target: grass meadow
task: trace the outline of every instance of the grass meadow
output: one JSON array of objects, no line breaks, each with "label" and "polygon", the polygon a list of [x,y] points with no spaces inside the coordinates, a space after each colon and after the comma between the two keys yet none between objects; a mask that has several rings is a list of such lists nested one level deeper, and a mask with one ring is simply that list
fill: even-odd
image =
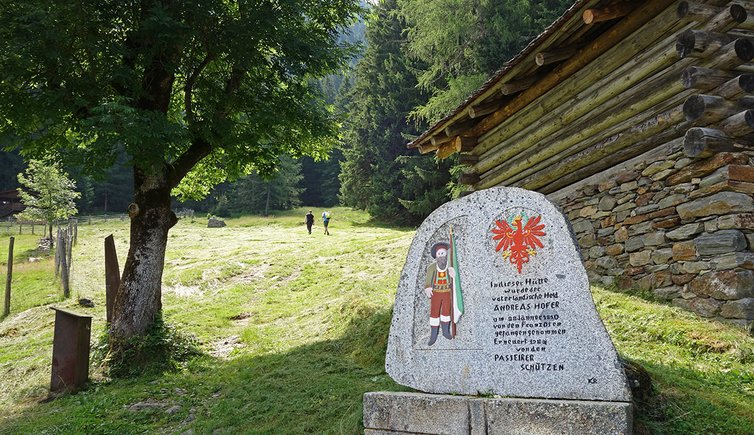
[{"label": "grass meadow", "polygon": [[[170,232],[163,282],[164,320],[199,340],[203,353],[174,372],[117,380],[107,379],[95,359],[90,366],[91,382],[86,390],[43,403],[49,385],[54,305],[93,316],[92,340],[95,344],[105,328],[103,239],[113,233],[122,268],[128,245],[128,223],[115,220],[79,226],[79,242],[73,252],[72,298],[64,301],[59,284],[54,281],[52,261],[33,252],[39,235],[16,235],[12,312],[0,322],[0,433],[268,433],[323,433],[352,434],[361,432],[361,397],[365,391],[408,389],[394,383],[384,372],[384,354],[396,286],[414,230],[372,223],[365,213],[336,207],[328,236],[323,235],[321,221],[316,222],[312,236],[305,232],[305,208],[264,217],[246,216],[227,220],[227,228],[206,229],[206,219],[182,219]],[[592,288],[597,307],[621,356],[641,364],[651,375],[656,394],[639,408],[638,420],[640,432],[681,434],[700,433],[754,434],[754,338],[739,329],[703,319],[667,305],[599,288]],[[0,247],[0,282],[5,283],[5,261],[8,237],[2,236]],[[81,296],[95,301],[95,308],[83,308],[76,303]]]}]

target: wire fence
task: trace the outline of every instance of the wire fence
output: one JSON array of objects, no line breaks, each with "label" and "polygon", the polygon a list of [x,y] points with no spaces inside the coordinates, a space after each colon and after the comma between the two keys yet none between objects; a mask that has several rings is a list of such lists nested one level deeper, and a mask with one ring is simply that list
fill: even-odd
[{"label": "wire fence", "polygon": [[[47,233],[47,224],[43,221],[20,220],[15,217],[8,217],[0,221],[0,234],[6,235],[23,234],[37,234],[41,237],[49,236]],[[92,215],[83,215],[70,218],[74,221],[81,225],[89,225],[97,223],[112,221],[124,221],[128,220],[128,214],[94,214]],[[193,209],[175,209],[176,216],[179,218],[193,218],[195,213]],[[68,225],[69,220],[58,220],[53,223],[54,229]]]}]

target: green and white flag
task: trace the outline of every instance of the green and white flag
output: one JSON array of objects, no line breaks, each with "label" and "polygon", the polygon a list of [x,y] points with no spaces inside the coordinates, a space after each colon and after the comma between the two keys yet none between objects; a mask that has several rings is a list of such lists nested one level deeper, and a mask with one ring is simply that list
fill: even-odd
[{"label": "green and white flag", "polygon": [[452,316],[453,323],[452,334],[454,337],[456,333],[456,325],[464,311],[463,295],[461,285],[459,264],[455,240],[453,236],[452,226],[450,229],[451,253],[451,264],[455,272],[453,279],[453,293]]}]

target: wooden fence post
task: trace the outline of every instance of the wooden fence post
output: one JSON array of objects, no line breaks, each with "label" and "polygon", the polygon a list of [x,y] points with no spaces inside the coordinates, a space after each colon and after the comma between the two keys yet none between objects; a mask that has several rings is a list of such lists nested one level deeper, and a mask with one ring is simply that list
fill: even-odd
[{"label": "wooden fence post", "polygon": [[9,250],[7,268],[6,284],[5,293],[5,300],[4,304],[3,317],[4,317],[10,314],[11,287],[12,276],[13,260],[14,237],[10,237],[9,246]]},{"label": "wooden fence post", "polygon": [[67,250],[66,245],[68,237],[66,233],[65,235],[66,230],[63,230],[63,233],[59,241],[60,251],[61,253],[60,258],[61,280],[63,288],[64,295],[65,299],[70,297],[69,279],[69,272],[67,256]]},{"label": "wooden fence post", "polygon": [[113,235],[112,234],[104,239],[105,259],[106,301],[106,319],[107,323],[110,323],[112,319],[112,312],[115,298],[120,282],[120,272]]},{"label": "wooden fence post", "polygon": [[[55,279],[57,279],[60,271],[60,260],[61,254],[60,247],[61,235],[61,231],[59,227],[58,229],[57,236],[54,243],[55,253]],[[52,235],[50,235],[50,239],[53,240]]]}]

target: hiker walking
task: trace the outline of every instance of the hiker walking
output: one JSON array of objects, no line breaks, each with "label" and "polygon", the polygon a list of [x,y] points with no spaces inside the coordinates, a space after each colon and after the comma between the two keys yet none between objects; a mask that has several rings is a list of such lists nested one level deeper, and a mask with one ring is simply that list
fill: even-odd
[{"label": "hiker walking", "polygon": [[326,235],[330,235],[329,231],[328,230],[328,225],[331,217],[330,212],[329,212],[325,210],[322,215],[323,222],[324,228],[324,234]]},{"label": "hiker walking", "polygon": [[314,216],[311,209],[310,209],[306,215],[306,224],[309,235],[312,231],[312,227],[314,223]]}]

